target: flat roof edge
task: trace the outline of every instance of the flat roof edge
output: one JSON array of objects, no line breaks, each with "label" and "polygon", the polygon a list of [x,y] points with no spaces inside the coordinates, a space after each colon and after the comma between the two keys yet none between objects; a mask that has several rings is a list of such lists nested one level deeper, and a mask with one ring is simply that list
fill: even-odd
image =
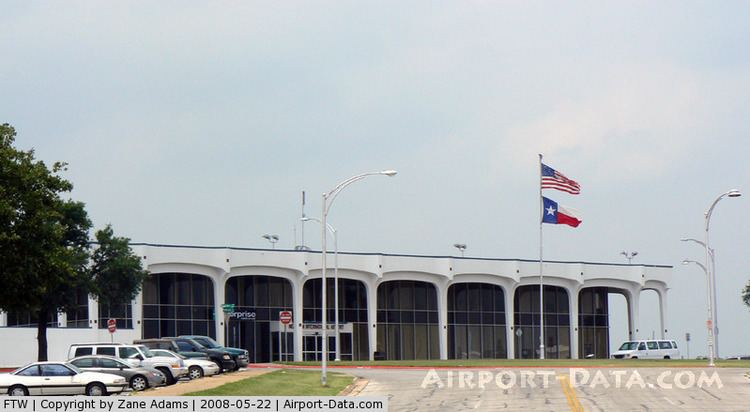
[{"label": "flat roof edge", "polygon": [[[405,254],[397,254],[377,252],[346,252],[340,251],[337,253],[348,255],[371,256],[407,257],[420,258],[425,258],[469,260],[508,262],[514,262],[535,263],[540,261],[537,259],[499,258],[477,257],[465,257],[445,255],[427,255]],[[309,250],[276,249],[258,248],[249,248],[225,246],[206,246],[184,245],[158,244],[139,242],[131,242],[130,246],[143,246],[163,248],[176,248],[195,249],[218,250],[224,249],[229,250],[269,252],[296,253],[321,253],[321,251]],[[638,264],[573,261],[544,260],[548,263],[577,264],[608,266],[637,266],[655,268],[673,269],[675,267],[671,265]]]}]

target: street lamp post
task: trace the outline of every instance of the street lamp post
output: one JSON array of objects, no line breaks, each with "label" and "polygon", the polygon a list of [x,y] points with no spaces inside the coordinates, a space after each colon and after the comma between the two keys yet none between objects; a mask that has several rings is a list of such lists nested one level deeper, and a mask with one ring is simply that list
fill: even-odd
[{"label": "street lamp post", "polygon": [[464,257],[464,253],[467,248],[467,245],[465,244],[461,244],[457,243],[453,245],[456,248],[461,252],[461,256]]},{"label": "street lamp post", "polygon": [[[717,356],[720,352],[719,347],[719,340],[718,313],[718,309],[716,305],[713,308],[714,320],[713,318],[714,345]],[[711,273],[715,273],[715,253],[714,249],[709,247],[708,250],[710,258],[710,266],[709,266]],[[692,238],[681,238],[680,240],[684,242],[693,242],[698,244],[705,249],[706,247],[706,243],[700,240]],[[713,290],[713,301],[716,302],[716,287]]]},{"label": "street lamp post", "polygon": [[[340,343],[339,320],[339,314],[338,281],[338,258],[337,235],[337,230],[329,224],[326,224],[328,231],[332,234],[334,241],[334,304],[335,318],[334,322],[335,336],[335,360],[336,362],[340,361]],[[321,220],[315,217],[304,217],[300,219],[304,222],[307,221],[314,221],[322,224]]]},{"label": "street lamp post", "polygon": [[321,377],[321,385],[327,386],[327,359],[328,355],[327,334],[326,279],[327,264],[326,259],[327,238],[326,234],[327,226],[327,216],[331,206],[337,195],[347,186],[366,177],[376,175],[383,175],[391,177],[398,173],[394,170],[386,170],[378,172],[369,172],[353,176],[341,182],[328,192],[322,194],[322,200],[321,228],[322,236],[322,248],[321,252],[322,256],[322,323],[322,348]]},{"label": "street lamp post", "polygon": [[266,234],[262,236],[262,237],[270,242],[272,246],[272,249],[275,249],[275,245],[277,241],[278,243],[279,237],[278,235]]},{"label": "street lamp post", "polygon": [[[682,262],[683,265],[687,265],[691,263],[698,265],[705,273],[707,285],[707,323],[713,323],[713,311],[710,286],[710,279],[709,272],[706,266],[699,262],[692,260],[684,259]],[[713,326],[709,324],[708,331],[708,348],[709,366],[715,366],[713,352],[714,354],[714,339]]]},{"label": "street lamp post", "polygon": [[638,252],[636,251],[629,252],[625,251],[623,251],[619,254],[626,256],[624,257],[628,260],[628,264],[630,265],[633,258],[638,255]]},{"label": "street lamp post", "polygon": [[[732,198],[741,196],[741,192],[735,188],[722,194],[715,199],[709,208],[705,213],[705,237],[704,244],[706,259],[705,257],[706,266],[709,267],[709,259],[711,255],[710,251],[709,234],[710,220],[714,209],[718,202],[725,197],[729,197]],[[709,286],[711,290],[712,307],[716,308],[717,303],[716,300],[716,279],[715,268],[712,268],[709,275]],[[712,320],[712,335],[717,322],[717,314],[715,308],[714,310]],[[711,356],[715,358],[718,351],[714,346]]]}]

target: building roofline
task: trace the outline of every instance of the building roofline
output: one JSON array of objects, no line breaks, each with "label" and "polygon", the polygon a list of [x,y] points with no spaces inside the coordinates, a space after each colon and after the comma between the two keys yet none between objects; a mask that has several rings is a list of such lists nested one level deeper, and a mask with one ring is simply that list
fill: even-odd
[{"label": "building roofline", "polygon": [[[405,254],[397,254],[377,252],[346,252],[340,251],[337,253],[347,255],[400,257],[452,259],[488,261],[536,263],[540,260],[532,259],[504,258],[472,257],[465,257],[445,255],[427,255]],[[318,254],[322,251],[308,250],[276,249],[235,247],[227,246],[206,246],[186,245],[158,244],[139,242],[131,242],[130,246],[143,246],[163,248],[178,248],[197,249],[218,250],[225,249],[230,250],[267,252],[298,253],[314,253]],[[672,269],[673,265],[637,264],[572,261],[545,260],[544,263],[579,264],[605,266],[637,266],[653,268],[665,268]]]}]

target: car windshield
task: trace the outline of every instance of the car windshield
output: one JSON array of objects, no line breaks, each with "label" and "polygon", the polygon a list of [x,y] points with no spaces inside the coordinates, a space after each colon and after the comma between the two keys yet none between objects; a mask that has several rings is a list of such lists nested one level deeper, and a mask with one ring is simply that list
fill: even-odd
[{"label": "car windshield", "polygon": [[158,356],[170,357],[173,358],[178,357],[176,358],[186,359],[186,357],[174,352],[166,350],[156,350],[152,352]]},{"label": "car windshield", "polygon": [[66,366],[72,370],[77,374],[84,372],[72,363],[65,363],[65,367]]},{"label": "car windshield", "polygon": [[195,339],[198,341],[208,348],[219,348],[221,347],[217,342],[212,339],[208,337],[203,337]]},{"label": "car windshield", "polygon": [[151,358],[155,356],[146,346],[140,345],[138,347],[142,352],[146,358]]},{"label": "car windshield", "polygon": [[193,339],[192,339],[188,341],[190,342],[190,344],[194,346],[197,350],[204,349],[208,348],[204,344]]},{"label": "car windshield", "polygon": [[638,342],[626,342],[618,349],[621,350],[636,350],[638,345]]}]

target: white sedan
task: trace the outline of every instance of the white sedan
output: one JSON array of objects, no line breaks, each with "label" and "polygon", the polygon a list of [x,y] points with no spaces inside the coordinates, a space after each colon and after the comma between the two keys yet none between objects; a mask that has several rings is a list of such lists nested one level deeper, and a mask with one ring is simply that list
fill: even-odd
[{"label": "white sedan", "polygon": [[0,375],[0,393],[4,392],[11,396],[44,395],[74,395],[105,396],[111,393],[119,393],[127,388],[128,384],[124,378],[116,375],[82,371],[72,364],[65,362],[35,362],[20,368],[10,373]]},{"label": "white sedan", "polygon": [[162,349],[149,349],[153,354],[157,356],[174,358],[182,360],[188,369],[188,376],[191,380],[200,378],[204,376],[210,376],[220,373],[220,368],[216,363],[207,359],[201,359],[189,358],[171,351]]}]

